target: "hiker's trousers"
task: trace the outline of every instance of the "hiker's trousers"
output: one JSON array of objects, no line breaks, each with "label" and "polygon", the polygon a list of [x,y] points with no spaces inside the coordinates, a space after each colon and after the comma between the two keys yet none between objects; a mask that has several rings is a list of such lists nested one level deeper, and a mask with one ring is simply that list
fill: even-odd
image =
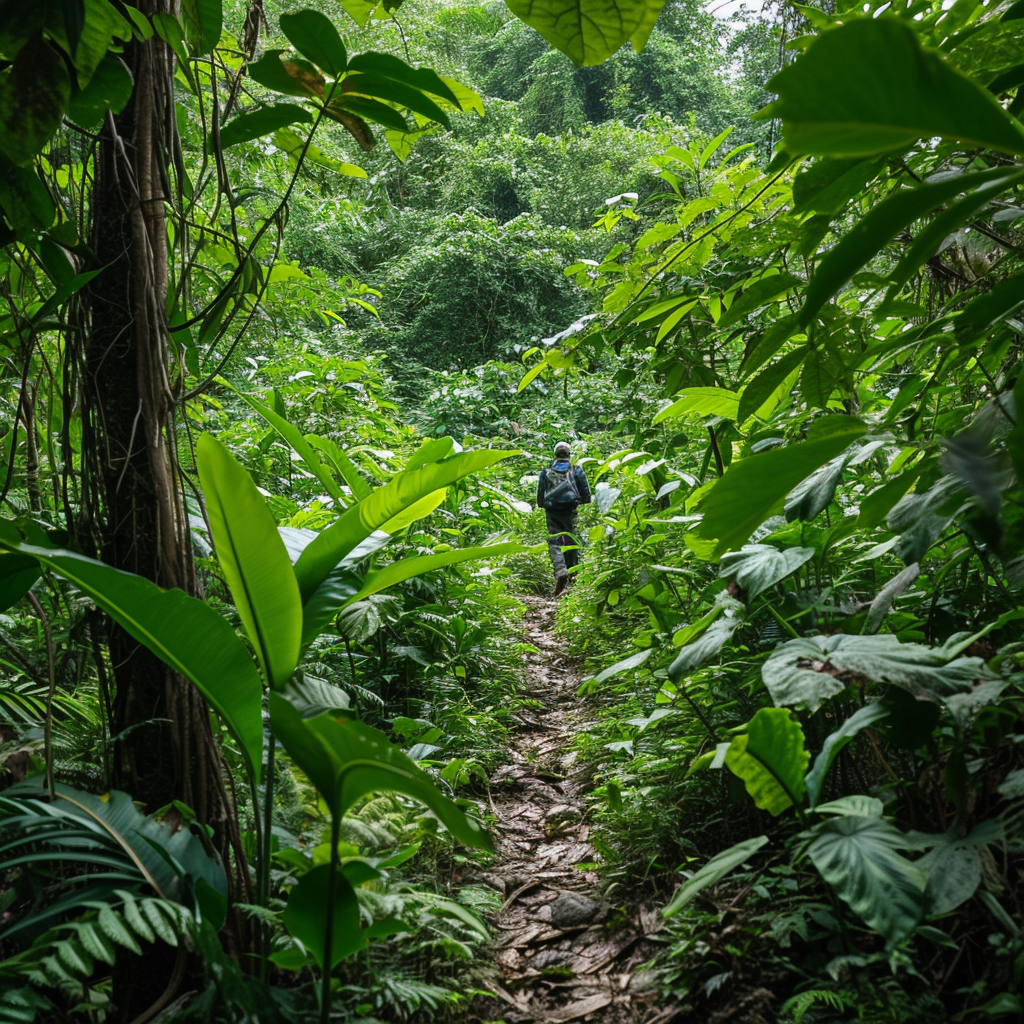
[{"label": "hiker's trousers", "polygon": [[[558,513],[546,509],[549,553],[556,576],[573,568],[579,563],[578,540],[576,534],[576,512]],[[571,548],[563,552],[562,547]]]}]

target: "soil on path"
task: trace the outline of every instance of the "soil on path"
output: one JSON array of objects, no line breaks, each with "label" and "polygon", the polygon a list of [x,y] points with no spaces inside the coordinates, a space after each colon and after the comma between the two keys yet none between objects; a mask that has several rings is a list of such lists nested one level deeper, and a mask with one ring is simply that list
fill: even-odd
[{"label": "soil on path", "polygon": [[529,639],[537,653],[526,656],[521,695],[530,702],[516,713],[519,729],[512,739],[509,763],[493,775],[491,805],[497,820],[492,830],[498,859],[484,880],[504,893],[503,905],[493,921],[492,968],[484,984],[494,998],[476,1000],[474,1020],[553,1024],[576,1021],[604,1024],[663,1024],[675,1018],[675,1008],[659,1006],[656,986],[639,968],[654,952],[646,937],[659,927],[656,907],[616,906],[601,897],[593,867],[598,858],[588,841],[590,830],[584,798],[593,783],[586,770],[577,765],[572,738],[585,728],[588,709],[577,693],[580,681],[577,665],[563,655],[553,634],[555,602],[544,598],[526,598]]}]

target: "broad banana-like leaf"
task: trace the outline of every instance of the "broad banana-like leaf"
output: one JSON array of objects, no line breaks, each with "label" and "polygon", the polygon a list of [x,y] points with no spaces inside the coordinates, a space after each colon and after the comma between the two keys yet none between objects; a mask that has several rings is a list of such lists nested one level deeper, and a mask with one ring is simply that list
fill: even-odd
[{"label": "broad banana-like leaf", "polygon": [[401,472],[387,484],[374,490],[371,495],[345,511],[340,518],[306,547],[294,566],[304,604],[309,600],[326,577],[357,545],[422,498],[466,476],[520,453],[516,451],[479,450],[457,454],[441,462],[427,464],[415,469]]},{"label": "broad banana-like leaf", "polygon": [[[354,889],[340,868],[335,871],[335,889],[332,902],[330,898],[330,864],[323,864],[308,870],[290,892],[283,919],[290,933],[302,942],[321,968],[331,970],[344,958],[361,949],[367,944],[367,936],[360,925],[359,903]],[[326,938],[328,915],[333,909],[333,922],[329,955]]]},{"label": "broad banana-like leaf", "polygon": [[249,475],[221,443],[205,433],[198,440],[197,464],[206,502],[215,549],[240,617],[271,687],[281,688],[295,669],[299,657],[303,612],[298,586],[286,549],[273,516]]},{"label": "broad banana-like leaf", "polygon": [[354,720],[339,719],[325,713],[305,720],[287,699],[275,692],[270,693],[271,723],[275,734],[295,762],[308,776],[328,804],[333,815],[342,816],[363,796],[372,792],[398,792],[419,800],[432,810],[457,840],[467,845],[484,849],[492,849],[487,833],[437,789],[431,778],[379,731]]},{"label": "broad banana-like leaf", "polygon": [[745,731],[733,739],[724,759],[727,767],[743,781],[749,794],[758,806],[776,816],[789,807],[802,802],[805,789],[804,776],[811,756],[805,749],[803,728],[787,709],[761,708],[745,727]]},{"label": "broad banana-like leaf", "polygon": [[347,605],[387,589],[407,580],[446,566],[466,561],[526,552],[536,553],[546,550],[546,545],[525,546],[514,542],[453,550],[437,554],[402,558],[381,569],[368,572],[361,580],[360,589],[343,603]]},{"label": "broad banana-like leaf", "polygon": [[225,619],[207,605],[177,589],[164,590],[143,577],[124,572],[71,551],[35,545],[22,540],[12,523],[0,521],[0,548],[31,556],[78,587],[132,636],[182,676],[190,680],[218,712],[236,740],[249,770],[259,779],[263,744],[260,676],[244,644]]}]

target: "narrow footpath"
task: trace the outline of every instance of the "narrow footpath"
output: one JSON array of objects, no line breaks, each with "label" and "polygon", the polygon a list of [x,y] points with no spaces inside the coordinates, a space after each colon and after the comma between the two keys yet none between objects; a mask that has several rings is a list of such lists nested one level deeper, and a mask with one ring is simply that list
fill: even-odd
[{"label": "narrow footpath", "polygon": [[655,951],[647,938],[660,924],[656,906],[613,905],[602,898],[593,866],[598,857],[588,841],[590,830],[584,798],[593,784],[586,769],[577,766],[572,738],[586,727],[587,707],[577,692],[580,682],[578,667],[561,653],[554,635],[555,601],[544,598],[526,598],[528,638],[538,653],[528,655],[523,669],[522,696],[532,703],[517,711],[518,730],[511,740],[509,763],[493,774],[491,806],[497,820],[492,830],[499,856],[484,880],[504,893],[503,905],[493,920],[492,967],[484,984],[494,997],[476,1000],[474,1020],[553,1024],[576,1021],[612,1024],[668,1024],[677,1010],[659,1006],[657,988],[639,968]]}]

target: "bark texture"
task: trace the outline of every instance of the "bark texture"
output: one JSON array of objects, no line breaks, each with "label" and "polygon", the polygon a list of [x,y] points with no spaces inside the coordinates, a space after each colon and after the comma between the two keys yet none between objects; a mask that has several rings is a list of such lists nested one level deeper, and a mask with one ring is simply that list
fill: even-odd
[{"label": "bark texture", "polygon": [[[83,414],[83,470],[86,525],[100,557],[109,564],[195,595],[197,591],[188,519],[177,468],[174,366],[166,322],[168,271],[166,208],[171,193],[166,160],[174,124],[172,51],[156,36],[144,43],[133,43],[124,55],[135,80],[134,96],[121,115],[107,117],[98,145],[93,200],[92,244],[96,267],[106,268],[89,286],[89,323],[84,347]],[[111,731],[118,739],[112,769],[114,786],[127,790],[150,811],[179,798],[215,829],[215,843],[226,865],[235,864],[234,894],[244,899],[247,875],[238,840],[237,823],[227,794],[207,706],[197,691],[116,625],[111,625],[109,639],[114,679]],[[169,8],[166,0],[139,0],[137,6],[147,15]]]}]

